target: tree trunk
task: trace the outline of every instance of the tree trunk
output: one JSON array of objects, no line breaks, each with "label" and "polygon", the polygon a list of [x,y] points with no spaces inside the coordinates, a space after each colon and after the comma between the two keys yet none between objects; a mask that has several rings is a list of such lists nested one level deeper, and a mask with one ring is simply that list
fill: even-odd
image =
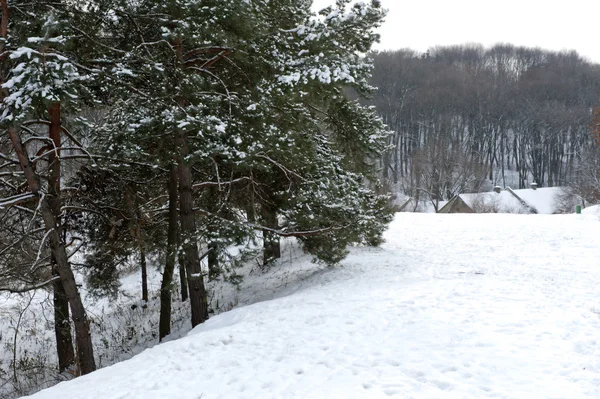
[{"label": "tree trunk", "polygon": [[77,354],[81,374],[88,374],[96,369],[94,358],[89,322],[75,280],[73,272],[69,264],[64,242],[59,233],[56,219],[58,215],[54,215],[47,198],[41,191],[40,183],[25,152],[22,141],[15,128],[11,126],[9,130],[9,136],[28,184],[30,191],[39,198],[39,204],[52,255],[55,261],[56,269],[60,276],[71,309],[72,317],[75,326]]},{"label": "tree trunk", "polygon": [[[53,283],[54,325],[57,349],[59,372],[63,372],[75,363],[75,356],[73,346],[71,331],[71,327],[69,319],[69,304],[63,284],[60,280],[57,280]],[[53,267],[53,275],[60,275],[55,267]]]},{"label": "tree trunk", "polygon": [[167,250],[166,261],[161,284],[159,334],[159,342],[170,333],[172,302],[171,288],[176,260],[177,246],[177,234],[178,230],[177,223],[177,208],[178,194],[177,189],[178,185],[177,166],[172,164],[168,184],[169,202],[168,217]]},{"label": "tree trunk", "polygon": [[136,242],[140,257],[141,282],[142,294],[142,300],[147,303],[148,299],[147,267],[146,254],[143,238],[142,221],[142,215],[138,203],[138,198],[137,193],[126,190],[125,193],[125,198],[130,210],[131,219],[133,222],[133,227],[132,235]]},{"label": "tree trunk", "polygon": [[210,242],[208,246],[209,251],[207,256],[209,272],[209,281],[216,279],[220,275],[221,271],[219,266],[218,251],[218,245],[214,242]]},{"label": "tree trunk", "polygon": [[[219,265],[219,250],[217,242],[211,241],[208,245],[208,249],[209,251],[207,256],[208,266],[208,278],[210,282],[215,279],[220,275],[221,271]],[[207,210],[215,214],[219,212],[219,204],[218,200],[219,196],[219,187],[213,186],[208,188],[208,197]],[[215,237],[215,230],[213,225],[209,224],[208,228],[210,237]]]},{"label": "tree trunk", "polygon": [[[267,265],[277,259],[281,258],[280,240],[278,235],[268,231],[263,231],[263,265]],[[273,229],[277,229],[278,225],[276,209],[273,207],[263,204],[262,209],[263,222],[265,226]]]},{"label": "tree trunk", "polygon": [[180,254],[179,257],[180,286],[181,290],[181,298],[182,302],[187,300],[189,296],[188,290],[187,275],[183,259],[183,255]]},{"label": "tree trunk", "polygon": [[143,241],[142,235],[142,231],[139,225],[140,221],[139,214],[139,210],[137,210],[138,214],[136,230],[137,239],[138,243],[138,247],[140,254],[141,275],[142,289],[142,300],[148,303],[148,293],[147,272],[147,268],[146,253]]},{"label": "tree trunk", "polygon": [[191,310],[192,316],[192,328],[208,319],[208,309],[207,296],[204,284],[204,278],[202,273],[199,254],[198,250],[195,217],[193,210],[193,203],[191,177],[191,168],[186,162],[189,152],[187,138],[183,132],[178,132],[177,137],[179,148],[178,161],[179,183],[179,199],[181,234],[183,254],[183,262],[187,273],[187,277]]},{"label": "tree trunk", "polygon": [[[142,300],[148,303],[148,293],[147,272],[147,268],[146,255],[144,246],[142,242],[140,242],[140,248],[141,268],[142,290]],[[140,235],[141,238],[141,232]]]},{"label": "tree trunk", "polygon": [[[189,296],[188,291],[187,273],[186,272],[184,258],[180,248],[179,249],[179,244],[181,241],[180,232],[180,228],[177,224],[179,220],[176,220],[174,225],[176,230],[175,237],[175,245],[174,243],[175,251],[175,256],[179,263],[179,275],[181,295],[181,301],[183,302],[187,300]],[[175,191],[177,194],[175,198],[174,207],[177,212],[178,208],[179,202],[178,193],[178,185],[176,185],[175,187]],[[176,176],[174,182],[178,184],[178,174],[177,176],[178,170],[175,164],[175,170]]]},{"label": "tree trunk", "polygon": [[[53,282],[54,326],[58,359],[58,364],[59,372],[63,372],[75,363],[75,356],[73,346],[71,331],[71,326],[69,320],[69,304],[62,281],[60,279]],[[60,185],[61,172],[59,150],[51,151],[49,155],[48,200],[51,210],[56,217],[58,235],[61,235],[62,229],[60,217],[61,212]],[[48,110],[50,118],[49,137],[51,140],[55,149],[61,148],[60,103],[55,103],[50,106]],[[52,275],[59,275],[54,256],[51,256],[52,270]]]}]

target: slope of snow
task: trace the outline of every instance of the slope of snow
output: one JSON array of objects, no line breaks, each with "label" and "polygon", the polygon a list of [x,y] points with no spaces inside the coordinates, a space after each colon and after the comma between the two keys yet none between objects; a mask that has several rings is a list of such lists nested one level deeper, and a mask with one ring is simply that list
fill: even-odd
[{"label": "slope of snow", "polygon": [[401,398],[405,399],[484,398],[600,398],[600,224],[594,215],[425,214],[399,213],[386,235],[387,243],[380,249],[354,248],[341,267],[318,271],[292,287],[281,297],[232,310],[214,317],[179,340],[155,346],[134,358],[32,395],[36,399],[139,399],[286,398]]},{"label": "slope of snow", "polygon": [[[58,374],[55,369],[57,362],[55,350],[52,297],[46,290],[41,290],[23,295],[0,293],[0,399],[13,399],[22,395],[31,394],[71,378],[71,373]],[[76,276],[91,324],[96,364],[100,369],[128,359],[157,344],[158,325],[160,306],[159,293],[162,276],[158,268],[159,260],[148,256],[149,303],[141,301],[141,282],[139,270],[122,276],[120,282],[119,295],[115,298],[93,298],[87,290],[84,275],[76,272]],[[233,284],[221,279],[206,283],[209,294],[209,310],[217,314],[238,306],[243,306],[289,294],[297,284],[325,266],[310,262],[310,258],[299,247],[295,239],[287,238],[281,240],[282,256],[276,266],[263,271],[253,262],[244,263],[234,270],[246,277],[240,284]],[[191,329],[189,302],[181,302],[179,292],[173,293],[171,334],[163,341],[171,341],[186,335]],[[13,351],[16,347],[17,379],[13,376]],[[229,247],[228,251],[231,256],[238,255],[241,247]],[[257,241],[248,245],[255,246],[261,242]],[[19,334],[15,335],[15,329],[18,324]],[[177,270],[174,281],[179,281]],[[207,264],[202,267],[207,271]]]}]

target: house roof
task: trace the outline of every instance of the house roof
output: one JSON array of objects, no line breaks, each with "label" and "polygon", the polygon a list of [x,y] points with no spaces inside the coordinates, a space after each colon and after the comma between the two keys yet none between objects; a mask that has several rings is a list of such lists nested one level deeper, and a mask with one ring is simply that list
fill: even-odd
[{"label": "house roof", "polygon": [[460,196],[463,201],[476,212],[485,212],[512,213],[529,213],[529,210],[513,195],[508,190],[504,190],[499,193],[494,192],[490,192],[470,194],[461,194]]},{"label": "house roof", "polygon": [[560,187],[545,187],[543,188],[539,188],[535,190],[531,189],[523,189],[513,190],[516,194],[530,205],[536,209],[539,214],[553,214],[557,209],[555,201],[556,196],[558,195],[561,189]]},{"label": "house roof", "polygon": [[[459,197],[470,207],[477,212],[517,213],[530,213],[551,214],[556,211],[555,198],[560,191],[560,187],[540,188],[535,190],[531,189],[523,189],[513,190],[508,187],[499,193],[495,192],[473,193],[459,194]],[[449,201],[439,203],[440,211]]]}]

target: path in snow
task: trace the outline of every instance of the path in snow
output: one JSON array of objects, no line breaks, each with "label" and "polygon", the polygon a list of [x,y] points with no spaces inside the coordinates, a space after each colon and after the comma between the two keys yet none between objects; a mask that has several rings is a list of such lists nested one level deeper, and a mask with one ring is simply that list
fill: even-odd
[{"label": "path in snow", "polygon": [[316,274],[284,297],[236,309],[213,318],[182,339],[154,347],[132,359],[38,393],[32,398],[133,399],[167,398],[188,399],[237,398],[509,398],[600,398],[600,223],[595,215],[445,215],[400,213],[386,235],[387,243],[380,249],[355,249],[341,267]]}]

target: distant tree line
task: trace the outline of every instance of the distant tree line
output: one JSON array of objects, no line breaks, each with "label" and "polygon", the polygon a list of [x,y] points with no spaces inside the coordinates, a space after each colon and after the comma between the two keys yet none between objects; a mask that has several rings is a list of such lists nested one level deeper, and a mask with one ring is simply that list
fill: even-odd
[{"label": "distant tree line", "polygon": [[593,109],[599,105],[600,87],[600,66],[584,59],[575,52],[554,52],[499,43],[491,48],[475,45],[436,47],[423,54],[410,50],[372,53],[375,69],[371,83],[378,88],[372,103],[394,133],[388,140],[393,147],[381,160],[382,175],[388,183],[412,197],[430,200],[436,205],[439,200],[446,200],[461,191],[477,191],[495,184],[524,188],[534,181],[540,186],[559,186],[574,181],[582,172],[588,151],[596,145],[590,131]]}]

